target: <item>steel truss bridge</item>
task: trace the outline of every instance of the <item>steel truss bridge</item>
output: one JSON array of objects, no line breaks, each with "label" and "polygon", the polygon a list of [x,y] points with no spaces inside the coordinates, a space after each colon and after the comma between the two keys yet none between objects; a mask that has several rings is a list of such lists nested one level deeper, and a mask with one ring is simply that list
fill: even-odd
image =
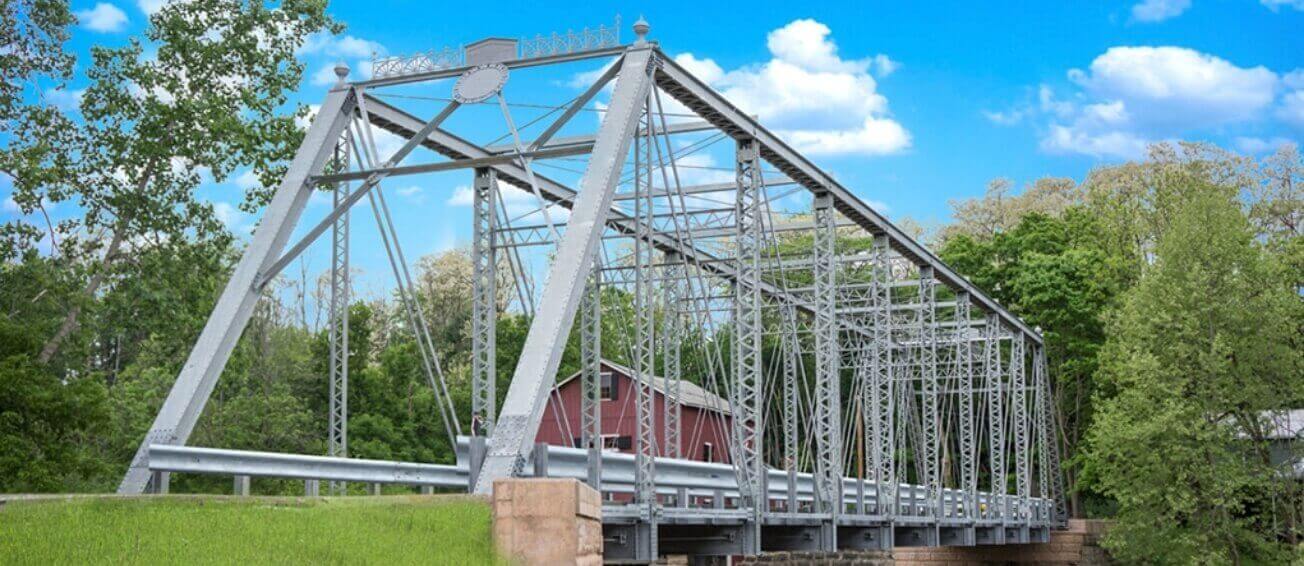
[{"label": "steel truss bridge", "polygon": [[[370,79],[347,82],[347,67],[325,99],[118,491],[166,490],[167,472],[203,472],[325,479],[401,483],[489,492],[495,479],[534,475],[576,477],[609,495],[603,511],[607,559],[646,561],[667,553],[745,554],[782,549],[890,548],[895,545],[968,545],[1042,542],[1065,517],[1050,384],[1042,337],[828,174],[645,39],[650,27],[639,19],[632,44],[620,44],[617,26],[524,42],[493,39],[413,57],[378,60]],[[210,450],[184,446],[257,302],[280,271],[327,231],[331,248],[329,456],[323,457]],[[447,435],[460,448],[457,466],[347,460],[350,209],[368,198]],[[473,194],[472,430],[461,430],[381,185],[390,178],[464,170]],[[600,387],[603,317],[615,317],[626,332],[615,340],[634,371],[636,429],[632,456],[603,452]],[[700,384],[727,397],[731,416],[730,465],[687,461],[679,451],[698,434],[679,424],[686,354],[697,356]],[[583,398],[577,448],[534,446],[566,344],[578,324]],[[604,58],[610,63],[584,91],[562,105],[508,103],[504,86],[511,74]],[[495,335],[503,303],[530,317],[529,332],[502,405],[497,405]],[[457,110],[500,112],[508,134],[477,145],[447,125]],[[695,153],[721,141],[733,147],[730,179],[689,185]],[[290,245],[311,194],[322,189],[332,194],[332,210]],[[597,132],[559,136],[578,127],[602,95]],[[404,141],[390,156],[379,155],[376,139],[383,131]],[[511,109],[523,107],[551,110],[518,128]],[[416,99],[438,103],[432,119],[399,105]],[[653,375],[666,379],[664,411],[654,402]],[[453,77],[452,94],[438,97],[390,93],[446,91]],[[524,215],[513,209],[522,200],[534,203]]]}]

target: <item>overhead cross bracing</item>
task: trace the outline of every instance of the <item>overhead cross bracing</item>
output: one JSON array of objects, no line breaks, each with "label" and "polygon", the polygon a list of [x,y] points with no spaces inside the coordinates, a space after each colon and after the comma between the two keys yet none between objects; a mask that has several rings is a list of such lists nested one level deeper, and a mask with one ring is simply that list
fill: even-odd
[{"label": "overhead cross bracing", "polygon": [[[329,230],[337,253],[332,332],[347,337],[347,272],[349,211],[364,200],[370,204],[451,445],[457,443],[463,427],[487,449],[473,460],[474,491],[486,493],[495,479],[528,474],[534,445],[567,340],[578,336],[583,396],[581,430],[567,432],[587,449],[583,480],[603,490],[629,489],[630,501],[603,510],[616,537],[611,556],[643,560],[691,546],[684,525],[720,529],[720,539],[694,552],[742,555],[770,548],[823,549],[1038,541],[1056,521],[1060,486],[1050,386],[1041,335],[958,274],[841,184],[646,40],[647,25],[639,21],[635,43],[617,46],[609,33],[544,52],[495,39],[458,55],[387,61],[384,76],[332,88],[145,442],[184,445],[263,287]],[[405,257],[384,198],[388,179],[433,174],[461,174],[472,191],[472,415],[456,415],[421,301],[415,300]],[[730,401],[730,494],[701,495],[706,486],[682,478],[681,442],[693,440],[676,412],[678,384],[688,378]],[[629,479],[617,479],[602,466],[599,359],[627,359],[633,377],[637,430]],[[597,59],[610,62],[582,92],[563,103],[530,101],[512,87],[511,75]],[[503,295],[531,324],[505,396],[497,392],[496,331]],[[332,209],[290,244],[310,193],[322,186],[336,189]],[[689,181],[690,159],[698,151],[724,156],[729,165],[706,181]],[[147,462],[138,457],[119,490],[138,493],[151,483]],[[473,111],[482,131],[490,118],[502,134],[482,144],[458,117]],[[345,417],[332,408],[332,451],[343,455]],[[668,380],[664,411],[653,402],[652,379],[658,372]],[[380,155],[376,138],[382,131],[403,142],[391,155]],[[347,389],[347,355],[331,366],[334,386]],[[604,330],[618,329],[616,352],[602,352]],[[579,115],[599,118],[597,132],[585,132]],[[438,96],[390,92],[397,87],[419,87]],[[341,144],[349,151],[342,163],[327,163]],[[522,108],[541,115],[523,120]]]}]

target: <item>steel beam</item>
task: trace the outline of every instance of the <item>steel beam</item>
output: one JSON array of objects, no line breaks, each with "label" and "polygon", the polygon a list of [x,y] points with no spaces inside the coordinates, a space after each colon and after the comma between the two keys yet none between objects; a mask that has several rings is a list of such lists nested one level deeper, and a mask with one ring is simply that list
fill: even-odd
[{"label": "steel beam", "polygon": [[519,475],[530,452],[557,371],[565,341],[574,320],[583,286],[581,282],[590,272],[623,164],[636,130],[639,117],[650,87],[649,73],[653,52],[643,49],[629,51],[625,56],[609,108],[603,119],[588,168],[581,180],[581,188],[572,206],[569,225],[557,249],[536,315],[533,321],[490,443],[490,449],[478,478],[475,491],[480,494],[489,494],[494,480]]},{"label": "steel beam", "polygon": [[892,340],[893,322],[890,307],[892,303],[892,272],[889,260],[889,243],[885,235],[874,237],[872,271],[873,280],[872,303],[876,308],[873,314],[871,327],[873,334],[871,339],[872,373],[871,384],[874,390],[871,402],[872,419],[870,429],[873,477],[883,495],[879,498],[877,512],[891,519],[896,513],[896,495],[897,479],[895,471],[896,442],[894,420],[897,411]]},{"label": "steel beam", "polygon": [[1006,444],[1004,400],[1005,390],[999,338],[1003,333],[1002,325],[998,317],[993,314],[987,315],[985,354],[985,377],[988,400],[989,451],[990,465],[990,492],[994,495],[993,507],[990,511],[994,518],[1004,519],[1007,488],[1005,453]]},{"label": "steel beam", "polygon": [[837,548],[836,527],[842,508],[840,499],[842,474],[841,401],[841,359],[836,311],[837,283],[835,213],[830,195],[821,192],[814,197],[813,210],[815,224],[813,250],[816,363],[814,405],[814,431],[816,443],[815,471],[817,479],[819,511],[830,515],[831,523],[821,529],[821,548],[832,551]]},{"label": "steel beam", "polygon": [[[329,315],[329,359],[328,456],[344,458],[348,456],[348,386],[349,364],[349,314],[350,292],[349,231],[350,214],[345,213],[337,219],[332,229],[332,243],[330,280]],[[333,191],[333,204],[338,207],[349,197],[350,183],[338,183]],[[342,143],[337,147],[336,161],[347,167],[349,160],[347,143]],[[344,495],[345,486],[338,482],[332,482],[329,486],[331,494]]]},{"label": "steel beam", "polygon": [[[633,382],[635,405],[635,502],[640,508],[640,524],[637,531],[637,538],[647,537],[646,542],[636,545],[636,558],[655,560],[657,556],[657,510],[655,458],[657,453],[655,407],[656,392],[653,386],[656,365],[654,284],[651,280],[654,250],[649,236],[653,225],[654,201],[650,194],[654,168],[652,161],[653,141],[650,136],[634,138],[634,152],[635,192],[643,195],[634,201],[634,214],[637,230],[634,238],[635,272],[634,305],[634,371]],[[652,95],[649,89],[644,115],[647,132],[651,132]]]},{"label": "steel beam", "polygon": [[737,220],[735,240],[737,262],[735,279],[733,362],[734,373],[732,410],[737,473],[744,496],[744,505],[752,511],[754,540],[760,541],[760,528],[766,505],[765,501],[763,395],[761,295],[758,283],[761,241],[764,228],[760,214],[762,194],[760,157],[754,140],[743,138],[736,142],[736,183],[735,216]]},{"label": "steel beam", "polygon": [[581,306],[581,321],[580,340],[582,395],[581,405],[582,445],[588,452],[588,473],[586,481],[592,489],[601,490],[602,439],[601,434],[601,376],[602,342],[601,271],[594,270],[587,280]]},{"label": "steel beam", "polygon": [[1016,487],[1018,521],[1028,521],[1028,510],[1026,503],[1031,496],[1031,475],[1029,451],[1029,413],[1027,407],[1026,376],[1026,366],[1025,337],[1014,329],[1014,339],[1011,343],[1011,352],[1009,366],[1011,389],[1011,416],[1013,427]]},{"label": "steel beam", "polygon": [[730,135],[754,137],[758,142],[762,158],[789,178],[813,191],[829,191],[837,210],[872,234],[887,234],[895,250],[919,264],[933,266],[938,280],[958,291],[968,291],[977,305],[989,312],[996,313],[1005,322],[1018,328],[1039,344],[1042,340],[1040,335],[971,283],[948,267],[930,251],[910,237],[850,191],[789,146],[752,117],[744,113],[714,90],[670,58],[662,56],[664,63],[657,74],[657,86],[702,117]]},{"label": "steel beam", "polygon": [[496,418],[496,384],[497,252],[496,232],[497,218],[496,206],[498,201],[496,172],[488,168],[475,169],[473,184],[472,289],[472,435],[492,435]]},{"label": "steel beam", "polygon": [[144,491],[149,480],[148,453],[150,444],[171,445],[184,444],[194,428],[239,337],[246,326],[260,295],[255,285],[285,246],[312,192],[308,179],[319,172],[330,157],[351,116],[356,101],[350,89],[337,85],[326,97],[261,220],[179,375],[148,432],[139,447],[118,489],[122,494],[138,494]]}]

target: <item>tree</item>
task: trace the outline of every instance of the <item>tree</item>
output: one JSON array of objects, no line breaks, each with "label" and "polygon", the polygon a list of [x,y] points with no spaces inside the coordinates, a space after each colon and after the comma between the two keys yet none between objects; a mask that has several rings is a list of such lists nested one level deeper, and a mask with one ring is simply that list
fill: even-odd
[{"label": "tree", "polygon": [[94,380],[78,380],[65,384],[42,367],[32,362],[26,353],[33,341],[23,331],[4,320],[0,320],[0,492],[33,492],[60,491],[97,474],[104,466],[84,445],[82,440],[107,423],[108,415],[103,386]]},{"label": "tree", "polygon": [[[270,186],[302,135],[293,122],[304,110],[284,112],[287,94],[297,86],[303,71],[293,54],[310,33],[338,27],[324,12],[324,0],[286,0],[277,8],[242,0],[170,3],[153,15],[143,41],[134,38],[121,48],[93,47],[88,86],[81,100],[79,118],[45,105],[20,114],[14,121],[9,145],[0,151],[0,169],[13,178],[15,201],[29,211],[46,202],[74,201],[85,213],[76,228],[82,236],[59,250],[85,272],[83,291],[69,298],[63,321],[40,349],[39,362],[50,362],[80,325],[83,308],[118,271],[127,252],[173,240],[213,241],[215,253],[225,248],[224,231],[209,205],[196,199],[193,193],[205,175],[221,182],[238,166],[250,163]],[[255,206],[267,198],[266,191],[254,191],[248,204]]]},{"label": "tree", "polygon": [[1102,352],[1097,414],[1089,434],[1088,471],[1098,486],[1118,503],[1117,523],[1105,541],[1116,557],[1125,561],[1183,564],[1285,560],[1285,549],[1275,544],[1274,514],[1300,501],[1281,500],[1286,479],[1268,460],[1264,411],[1282,408],[1304,389],[1299,352],[1293,344],[1301,311],[1298,295],[1280,283],[1279,272],[1259,245],[1237,198],[1241,184],[1228,183],[1217,164],[1167,162],[1161,172],[1162,182],[1149,198],[1156,217],[1153,260],[1108,325],[1109,338]]},{"label": "tree", "polygon": [[1102,313],[1109,309],[1123,285],[1117,267],[1122,261],[1109,255],[1097,242],[1098,219],[1090,210],[1078,205],[1063,211],[1059,219],[1037,212],[1025,214],[1017,224],[982,241],[965,233],[952,236],[938,251],[941,258],[1027,322],[1041,329],[1045,340],[1048,369],[1054,385],[1061,453],[1066,454],[1065,469],[1071,513],[1078,516],[1085,514],[1083,495],[1090,494],[1090,487],[1080,484],[1081,459],[1075,456],[1092,417],[1097,353],[1105,338]]},{"label": "tree", "polygon": [[0,131],[4,131],[9,122],[20,112],[24,91],[36,78],[49,77],[58,80],[66,79],[72,72],[74,58],[62,49],[69,36],[68,27],[76,22],[66,2],[43,0],[10,0],[0,5],[0,44],[6,47],[0,51],[0,104]]},{"label": "tree", "polygon": [[1082,190],[1072,179],[1051,177],[1046,177],[1037,180],[1020,195],[1009,195],[1013,183],[1009,179],[999,178],[990,182],[983,198],[950,201],[954,220],[940,231],[940,240],[944,242],[958,236],[967,236],[981,241],[992,238],[999,233],[1013,228],[1028,214],[1038,213],[1057,218],[1068,208],[1082,202]]}]

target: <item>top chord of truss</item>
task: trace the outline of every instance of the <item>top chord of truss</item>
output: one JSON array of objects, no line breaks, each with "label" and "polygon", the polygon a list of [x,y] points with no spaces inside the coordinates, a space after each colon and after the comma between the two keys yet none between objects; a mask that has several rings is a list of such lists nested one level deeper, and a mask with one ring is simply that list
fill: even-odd
[{"label": "top chord of truss", "polygon": [[616,16],[613,26],[600,25],[596,28],[584,28],[578,32],[569,30],[565,33],[539,34],[532,38],[515,39],[489,38],[474,42],[457,49],[447,47],[409,55],[380,58],[373,58],[371,78],[375,79],[390,78],[479,64],[500,62],[515,59],[528,59],[571,54],[620,46],[620,17]]}]

